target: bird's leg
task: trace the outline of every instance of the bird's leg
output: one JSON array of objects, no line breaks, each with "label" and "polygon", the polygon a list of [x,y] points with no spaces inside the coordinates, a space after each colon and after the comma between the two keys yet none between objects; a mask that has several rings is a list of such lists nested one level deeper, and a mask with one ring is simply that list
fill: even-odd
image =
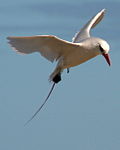
[{"label": "bird's leg", "polygon": [[67,68],[67,73],[69,73],[69,68]]}]

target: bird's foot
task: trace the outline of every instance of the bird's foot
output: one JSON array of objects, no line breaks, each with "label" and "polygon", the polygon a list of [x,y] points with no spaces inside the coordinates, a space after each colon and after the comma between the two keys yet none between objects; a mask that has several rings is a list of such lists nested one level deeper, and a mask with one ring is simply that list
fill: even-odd
[{"label": "bird's foot", "polygon": [[67,68],[67,73],[69,73],[69,68]]}]

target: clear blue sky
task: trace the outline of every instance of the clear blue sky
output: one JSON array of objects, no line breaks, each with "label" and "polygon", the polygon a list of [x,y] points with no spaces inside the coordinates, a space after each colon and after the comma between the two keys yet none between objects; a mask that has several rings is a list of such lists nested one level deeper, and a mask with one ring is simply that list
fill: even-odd
[{"label": "clear blue sky", "polygon": [[[69,150],[120,150],[120,73],[119,64],[120,46],[119,42],[120,26],[120,21],[119,17],[120,11],[120,1],[84,0],[74,0],[73,2],[68,0],[43,0],[23,0],[19,1],[15,0],[1,0],[0,9],[0,119],[0,149],[5,150]],[[52,34],[70,41],[74,35],[88,20],[90,18],[103,8],[107,9],[106,15],[100,24],[92,31],[92,35],[103,38],[103,39],[107,40],[111,47],[110,53],[113,66],[109,67],[102,56],[99,56],[79,66],[70,69],[70,73],[68,75],[65,70],[62,76],[62,82],[57,85],[48,102],[43,109],[29,125],[24,128],[24,123],[30,118],[44,100],[51,86],[51,85],[48,81],[49,76],[56,65],[49,62],[38,54],[37,53],[29,55],[20,55],[14,52],[7,43],[6,36],[25,36],[43,34]]]}]

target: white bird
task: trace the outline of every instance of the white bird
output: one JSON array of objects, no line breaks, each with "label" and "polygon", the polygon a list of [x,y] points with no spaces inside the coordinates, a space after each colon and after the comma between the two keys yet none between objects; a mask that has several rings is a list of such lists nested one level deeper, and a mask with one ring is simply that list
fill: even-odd
[{"label": "white bird", "polygon": [[73,42],[69,42],[52,35],[42,35],[27,37],[8,37],[9,43],[17,52],[24,54],[29,54],[34,52],[38,52],[44,57],[50,61],[52,62],[56,61],[58,62],[56,67],[52,74],[50,76],[50,81],[54,82],[51,90],[46,99],[42,105],[32,117],[28,122],[34,118],[34,117],[41,109],[46,102],[50,95],[56,83],[58,83],[61,79],[61,73],[65,68],[69,73],[69,68],[72,67],[79,65],[87,61],[92,58],[96,57],[98,55],[103,55],[109,65],[111,65],[111,63],[110,58],[108,53],[110,48],[109,49],[109,44],[104,40],[100,38],[90,36],[90,30],[96,26],[102,19],[105,13],[105,8],[95,15],[92,19],[91,18],[88,22],[75,36],[72,41]]}]

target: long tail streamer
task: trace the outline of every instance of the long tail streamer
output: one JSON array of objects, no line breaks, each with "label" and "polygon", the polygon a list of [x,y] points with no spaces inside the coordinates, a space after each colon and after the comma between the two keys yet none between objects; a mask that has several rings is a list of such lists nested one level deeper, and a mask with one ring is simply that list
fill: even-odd
[{"label": "long tail streamer", "polygon": [[25,124],[26,125],[36,116],[43,107],[47,101],[51,94],[54,88],[56,83],[54,82],[48,94],[48,95],[45,100],[39,108],[34,114]]}]

